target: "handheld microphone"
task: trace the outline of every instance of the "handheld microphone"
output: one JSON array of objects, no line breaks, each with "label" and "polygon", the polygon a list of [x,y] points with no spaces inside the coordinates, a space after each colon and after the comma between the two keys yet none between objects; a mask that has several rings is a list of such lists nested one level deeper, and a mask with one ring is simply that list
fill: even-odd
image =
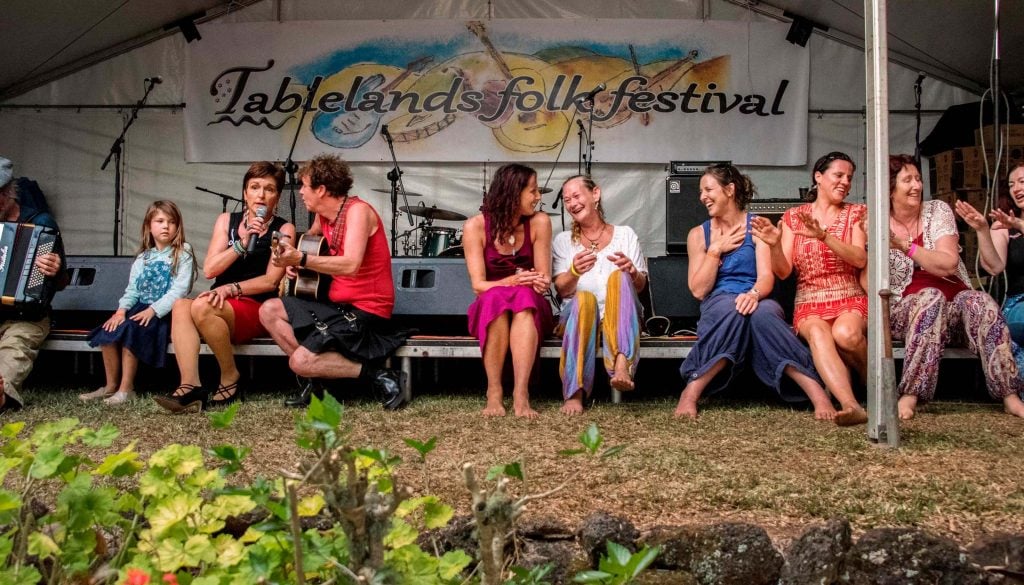
[{"label": "handheld microphone", "polygon": [[918,74],[917,81],[916,79],[915,85],[916,85],[920,86],[923,81],[926,77],[926,73],[922,71],[919,71]]},{"label": "handheld microphone", "polygon": [[[256,233],[250,233],[250,235],[247,247],[247,253],[254,253],[255,248],[258,237]],[[268,210],[267,205],[257,205],[255,208],[255,214],[256,218],[262,219],[266,217]]]},{"label": "handheld microphone", "polygon": [[606,83],[601,83],[598,85],[577,101],[581,101],[579,102],[593,101],[594,97],[599,93],[606,89]]},{"label": "handheld microphone", "polygon": [[162,81],[162,77],[158,76],[153,76],[155,77],[145,78],[144,82],[150,82],[154,84],[161,84],[163,80]]}]

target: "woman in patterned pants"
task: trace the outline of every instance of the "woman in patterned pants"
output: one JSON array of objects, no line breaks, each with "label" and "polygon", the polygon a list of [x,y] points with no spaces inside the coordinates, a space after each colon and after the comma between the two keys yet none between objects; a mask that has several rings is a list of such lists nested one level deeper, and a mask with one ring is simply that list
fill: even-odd
[{"label": "woman in patterned pants", "polygon": [[1024,403],[1017,394],[1024,388],[1012,353],[1009,330],[997,303],[986,293],[971,289],[965,267],[958,254],[958,235],[953,210],[942,200],[922,201],[923,189],[919,169],[912,156],[895,154],[889,161],[890,193],[890,285],[893,293],[890,319],[893,338],[906,340],[906,354],[902,379],[899,386],[899,415],[901,419],[912,419],[919,401],[929,401],[934,395],[943,348],[948,344],[963,344],[980,356],[988,390],[991,396],[1002,401],[1006,412],[1024,418]]}]

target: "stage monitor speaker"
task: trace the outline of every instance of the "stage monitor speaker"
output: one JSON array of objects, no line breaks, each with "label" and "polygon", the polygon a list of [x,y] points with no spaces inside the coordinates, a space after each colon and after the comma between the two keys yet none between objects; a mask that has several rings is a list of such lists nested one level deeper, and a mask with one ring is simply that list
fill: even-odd
[{"label": "stage monitor speaker", "polygon": [[465,260],[461,258],[415,257],[394,257],[392,261],[392,270],[396,294],[394,315],[456,316],[465,317],[469,306],[476,298],[469,281]]},{"label": "stage monitor speaker", "polygon": [[686,254],[686,244],[687,236],[690,230],[708,219],[707,209],[699,202],[699,189],[700,175],[672,175],[666,178],[666,252],[670,255]]},{"label": "stage monitor speaker", "polygon": [[691,295],[687,282],[688,256],[664,256],[648,258],[648,272],[650,284],[653,314],[669,318],[672,322],[671,332],[683,328],[694,328],[700,313],[700,302]]},{"label": "stage monitor speaker", "polygon": [[67,268],[70,280],[66,288],[56,294],[50,307],[56,311],[105,311],[114,312],[118,307],[118,301],[123,295],[129,279],[132,264],[135,260],[135,256],[66,256]]}]

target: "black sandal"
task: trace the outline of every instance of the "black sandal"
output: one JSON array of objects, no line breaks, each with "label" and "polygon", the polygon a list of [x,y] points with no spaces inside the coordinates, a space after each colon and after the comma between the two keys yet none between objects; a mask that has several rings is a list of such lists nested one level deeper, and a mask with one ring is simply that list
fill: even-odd
[{"label": "black sandal", "polygon": [[155,396],[154,401],[159,405],[169,411],[176,414],[186,412],[194,408],[200,413],[204,405],[208,398],[209,391],[202,387],[190,384],[181,384],[175,391],[186,389],[184,393],[175,395],[174,393],[166,396]]},{"label": "black sandal", "polygon": [[[220,385],[207,402],[209,407],[218,407],[228,405],[240,399],[242,390],[239,386],[241,378],[234,383],[229,385]],[[226,396],[226,397],[218,399],[217,396]]]}]

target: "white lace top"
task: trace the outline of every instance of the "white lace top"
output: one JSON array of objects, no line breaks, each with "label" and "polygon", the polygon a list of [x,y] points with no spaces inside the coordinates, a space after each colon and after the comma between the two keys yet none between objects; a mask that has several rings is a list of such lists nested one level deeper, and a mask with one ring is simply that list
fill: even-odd
[{"label": "white lace top", "polygon": [[[951,235],[958,238],[955,216],[948,204],[940,200],[930,200],[922,203],[921,218],[923,244],[925,249],[934,251],[937,241],[942,237]],[[897,302],[902,299],[903,293],[912,280],[915,265],[912,260],[902,251],[890,248],[889,253],[890,281],[890,288],[892,292],[892,303]],[[971,287],[970,280],[964,264],[962,260],[958,261],[957,276],[967,287]]]}]

